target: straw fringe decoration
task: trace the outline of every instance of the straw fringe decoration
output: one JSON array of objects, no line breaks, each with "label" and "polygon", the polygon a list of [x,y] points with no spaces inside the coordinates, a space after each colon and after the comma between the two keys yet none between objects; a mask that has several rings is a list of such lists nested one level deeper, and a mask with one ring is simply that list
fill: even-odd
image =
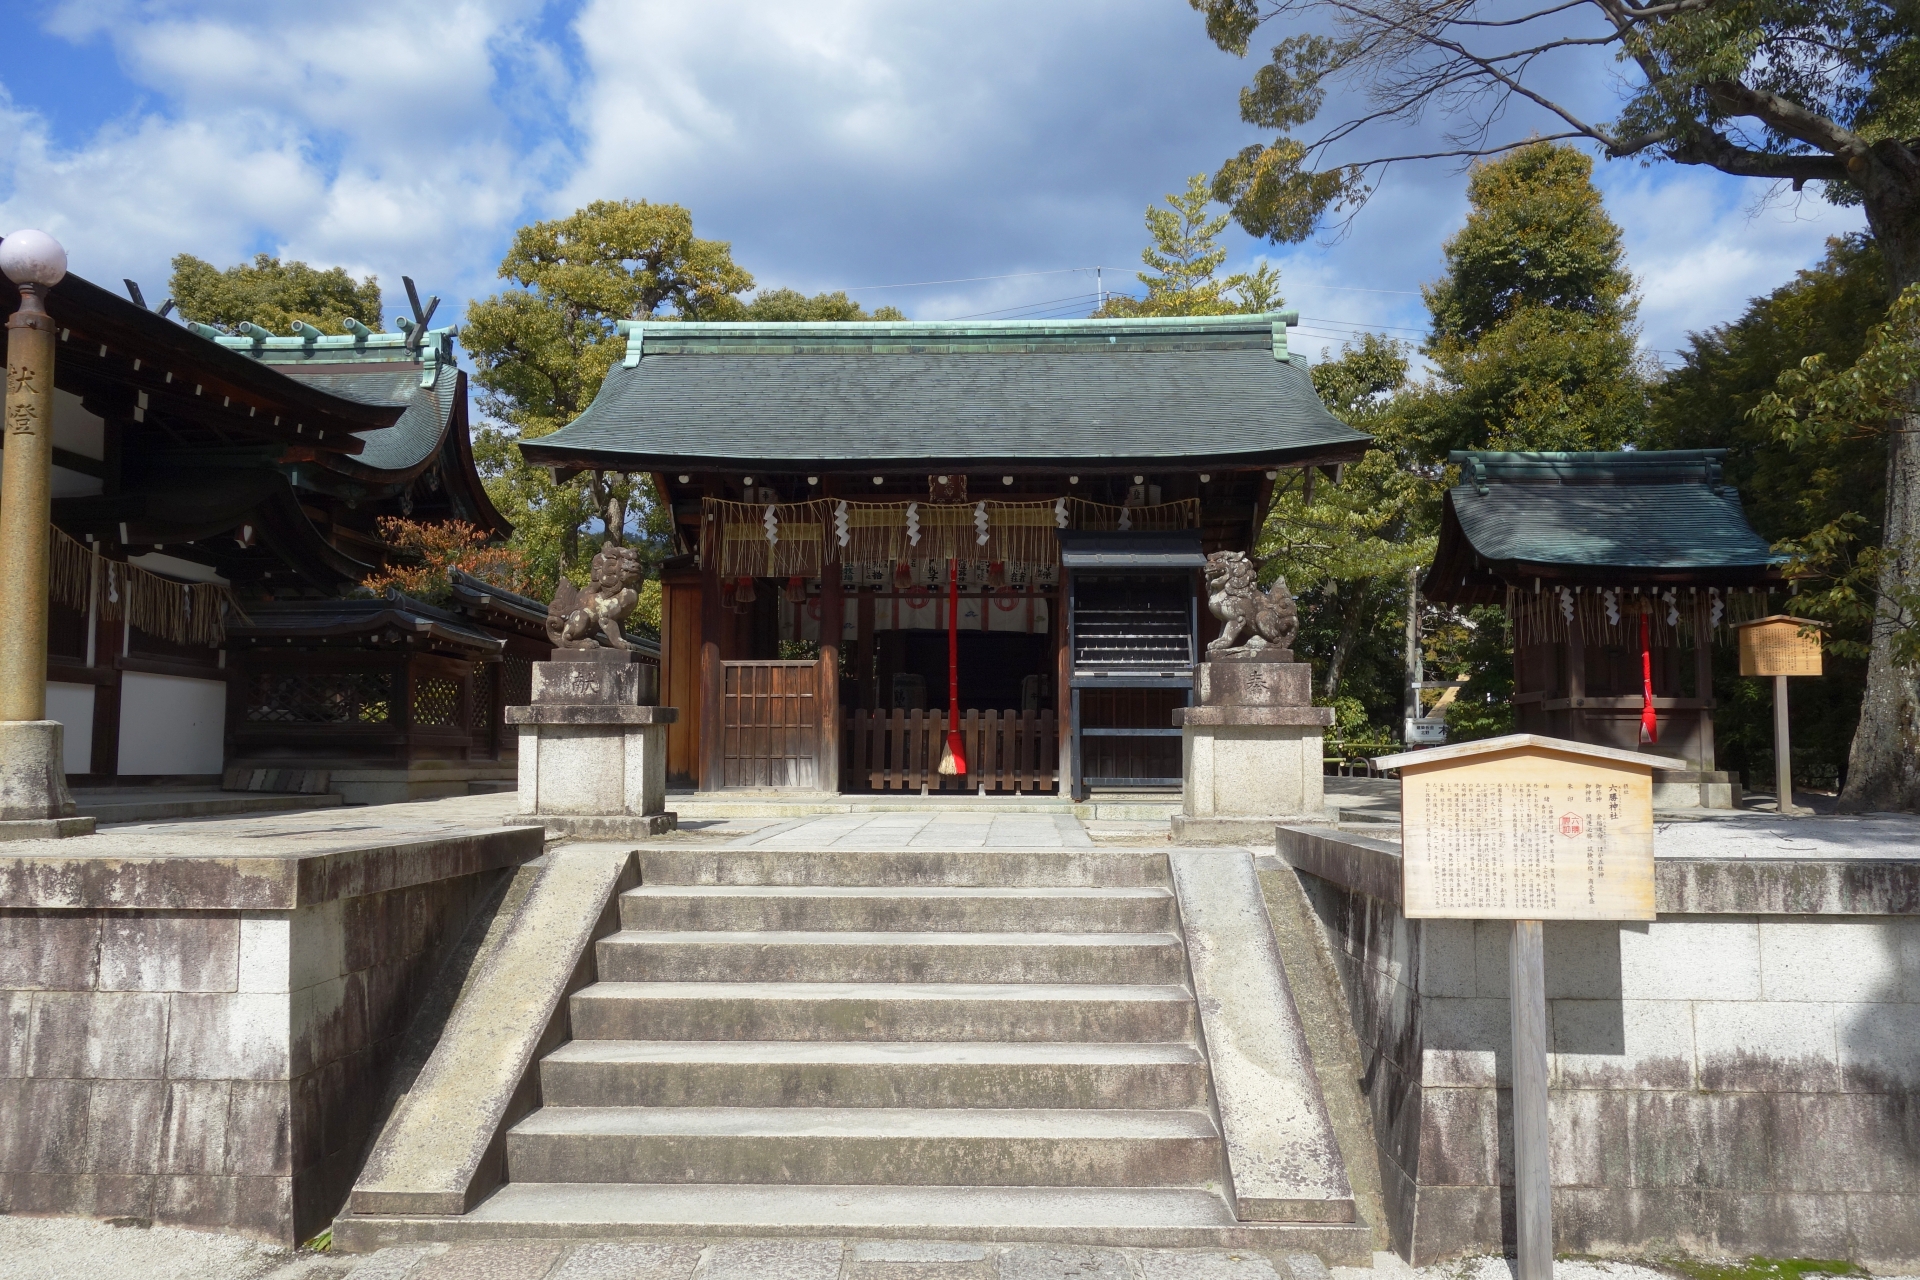
[{"label": "straw fringe decoration", "polygon": [[824,564],[841,562],[891,564],[901,561],[973,561],[1050,565],[1058,562],[1057,529],[1120,530],[1169,530],[1199,527],[1198,499],[1129,508],[1074,498],[1025,502],[979,501],[961,504],[906,502],[872,503],[830,499],[788,504],[749,504],[709,498],[703,502],[702,563],[723,577],[818,577]]},{"label": "straw fringe decoration", "polygon": [[130,622],[134,627],[175,644],[218,647],[225,642],[225,621],[228,611],[244,618],[230,589],[217,583],[180,583],[124,562],[111,560],[56,528],[51,529],[50,586],[52,598],[85,615],[92,600],[106,620]]},{"label": "straw fringe decoration", "polygon": [[1731,636],[1730,625],[1767,615],[1769,596],[1765,590],[1649,587],[1542,587],[1538,592],[1508,588],[1506,610],[1516,645],[1564,643],[1577,626],[1583,645],[1638,648],[1640,613],[1651,611],[1650,641],[1659,647],[1693,646],[1697,628],[1696,609],[1704,602],[1708,612],[1710,633],[1723,642]]}]

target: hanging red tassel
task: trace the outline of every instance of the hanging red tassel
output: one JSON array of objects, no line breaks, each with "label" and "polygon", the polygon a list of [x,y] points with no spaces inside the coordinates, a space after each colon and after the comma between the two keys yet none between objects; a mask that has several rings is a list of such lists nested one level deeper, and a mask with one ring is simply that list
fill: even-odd
[{"label": "hanging red tassel", "polygon": [[1657,722],[1653,699],[1653,688],[1651,678],[1650,613],[1644,610],[1640,615],[1640,634],[1642,653],[1643,683],[1643,707],[1640,724],[1640,742],[1644,745],[1658,743]]},{"label": "hanging red tassel", "polygon": [[949,591],[947,615],[949,648],[949,687],[948,728],[945,745],[937,770],[941,776],[957,777],[968,773],[963,736],[957,727],[959,722],[957,641],[958,581],[957,561],[949,560]]}]

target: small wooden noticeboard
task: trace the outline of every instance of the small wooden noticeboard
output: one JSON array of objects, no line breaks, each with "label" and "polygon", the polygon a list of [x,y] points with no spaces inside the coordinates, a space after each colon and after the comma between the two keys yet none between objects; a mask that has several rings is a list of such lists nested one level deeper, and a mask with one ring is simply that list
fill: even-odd
[{"label": "small wooden noticeboard", "polygon": [[1401,771],[1403,912],[1407,918],[1654,920],[1651,774],[1654,769],[1686,769],[1684,761],[1530,734],[1519,734],[1379,758],[1377,765]]},{"label": "small wooden noticeboard", "polygon": [[1739,640],[1740,674],[1744,676],[1771,677],[1819,676],[1823,674],[1822,642],[1818,632],[1805,630],[1823,625],[1815,621],[1786,615],[1774,615],[1735,625]]}]

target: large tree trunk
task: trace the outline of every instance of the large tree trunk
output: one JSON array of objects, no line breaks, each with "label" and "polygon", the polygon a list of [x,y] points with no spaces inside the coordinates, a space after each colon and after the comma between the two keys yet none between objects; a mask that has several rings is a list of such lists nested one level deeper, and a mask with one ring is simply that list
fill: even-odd
[{"label": "large tree trunk", "polygon": [[[1880,604],[1872,635],[1866,686],[1859,723],[1851,746],[1846,783],[1839,801],[1840,811],[1920,810],[1920,671],[1896,663],[1893,639],[1901,624],[1893,600],[1897,591],[1920,585],[1920,407],[1912,407],[1889,437],[1887,494],[1882,546],[1887,549],[1879,580]],[[1886,261],[1893,295],[1920,280],[1920,224],[1913,198],[1876,200],[1869,191],[1868,218]]]},{"label": "large tree trunk", "polygon": [[1330,701],[1336,694],[1346,661],[1357,638],[1373,582],[1373,578],[1362,578],[1349,583],[1344,592],[1336,588],[1334,597],[1340,604],[1341,628],[1328,661],[1323,684],[1323,697]]}]

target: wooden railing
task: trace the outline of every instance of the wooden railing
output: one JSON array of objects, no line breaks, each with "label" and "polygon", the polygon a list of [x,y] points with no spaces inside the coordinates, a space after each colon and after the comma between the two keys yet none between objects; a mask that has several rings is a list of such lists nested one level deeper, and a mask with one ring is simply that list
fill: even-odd
[{"label": "wooden railing", "polygon": [[959,777],[942,775],[937,771],[947,727],[947,714],[940,711],[854,711],[844,719],[843,780],[846,789],[928,791],[1052,792],[1057,782],[1059,741],[1055,712],[967,711],[959,720],[970,772]]}]

